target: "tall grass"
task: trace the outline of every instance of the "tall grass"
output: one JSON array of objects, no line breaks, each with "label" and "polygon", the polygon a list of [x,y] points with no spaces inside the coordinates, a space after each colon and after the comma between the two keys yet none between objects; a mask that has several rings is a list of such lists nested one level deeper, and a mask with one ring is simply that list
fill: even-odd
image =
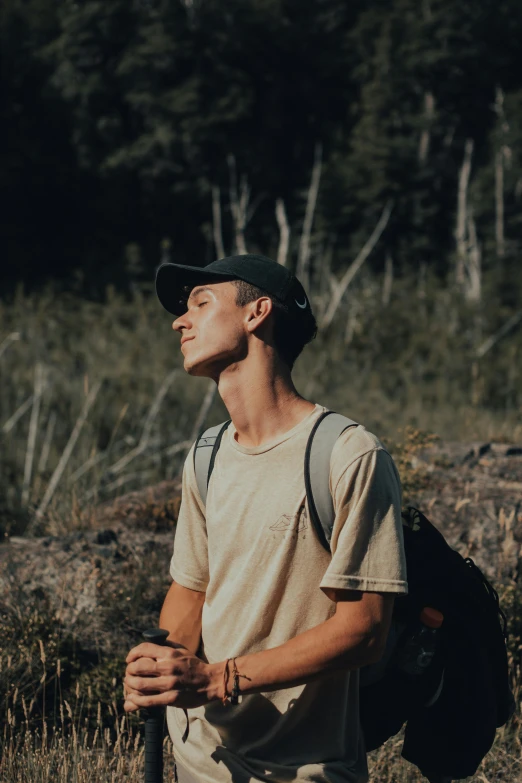
[{"label": "tall grass", "polygon": [[[19,292],[14,300],[0,305],[0,526],[12,533],[24,531],[29,524],[32,532],[57,532],[82,524],[86,508],[100,501],[177,474],[207,392],[208,380],[187,378],[182,369],[177,336],[170,331],[170,319],[153,296],[136,291],[130,299],[109,289],[103,305],[50,291],[29,296]],[[486,301],[480,311],[465,304],[449,290],[435,283],[419,293],[413,281],[397,281],[389,303],[384,305],[379,281],[370,275],[361,277],[328,329],[306,348],[296,365],[295,377],[298,388],[305,395],[364,423],[384,438],[395,439],[398,430],[409,424],[453,440],[499,439],[522,440],[522,341],[519,330],[508,335],[483,357],[477,358],[478,347],[503,324],[506,314]],[[227,415],[217,396],[206,414],[214,422]],[[313,298],[319,316],[326,305],[325,295]]]},{"label": "tall grass", "polygon": [[[0,742],[0,783],[110,783],[142,783],[144,776],[144,744],[137,720],[122,714],[114,699],[112,727],[105,726],[101,715],[107,711],[107,705],[85,706],[77,688],[76,699],[71,703],[61,696],[52,723],[42,718],[37,726],[31,719],[31,709],[21,696],[23,716],[20,720],[17,706],[18,692],[14,692],[11,705],[7,706]],[[170,740],[165,739],[164,745],[165,783],[174,783],[174,762]]]}]

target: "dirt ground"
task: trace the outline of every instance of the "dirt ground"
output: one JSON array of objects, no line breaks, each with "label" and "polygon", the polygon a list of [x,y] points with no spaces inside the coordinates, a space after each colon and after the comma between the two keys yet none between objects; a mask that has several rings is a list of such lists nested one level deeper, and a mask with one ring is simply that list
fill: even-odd
[{"label": "dirt ground", "polygon": [[[73,531],[62,536],[34,538],[13,537],[0,547],[0,591],[6,595],[19,589],[49,599],[66,626],[75,626],[80,620],[87,621],[90,632],[97,623],[97,609],[106,601],[108,588],[131,579],[136,584],[153,577],[159,589],[169,583],[168,569],[180,499],[180,483],[167,481],[143,491],[131,493],[91,511],[85,520],[85,529]],[[425,475],[424,485],[413,501],[444,534],[451,545],[464,555],[472,557],[490,579],[517,578],[521,558],[522,540],[522,446],[499,443],[446,443],[434,444],[416,457],[414,467]]]}]

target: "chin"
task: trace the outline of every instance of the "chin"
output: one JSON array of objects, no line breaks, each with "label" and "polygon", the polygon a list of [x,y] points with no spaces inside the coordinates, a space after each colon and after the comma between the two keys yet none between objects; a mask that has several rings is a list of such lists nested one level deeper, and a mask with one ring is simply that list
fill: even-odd
[{"label": "chin", "polygon": [[185,357],[184,364],[184,369],[186,373],[192,376],[197,377],[211,377],[212,375],[211,369],[209,363],[203,360],[197,361]]}]

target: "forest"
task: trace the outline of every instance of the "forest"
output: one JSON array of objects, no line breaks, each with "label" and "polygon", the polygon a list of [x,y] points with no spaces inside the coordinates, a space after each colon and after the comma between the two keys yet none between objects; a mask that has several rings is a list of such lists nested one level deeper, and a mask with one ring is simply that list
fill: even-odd
[{"label": "forest", "polygon": [[[244,247],[276,257],[283,232],[287,234],[289,259],[310,280],[326,257],[334,270],[342,270],[355,258],[387,208],[391,212],[368,263],[377,272],[392,264],[397,275],[430,273],[461,288],[468,299],[478,300],[485,285],[509,309],[519,301],[521,286],[519,262],[522,195],[522,6],[515,0],[375,0],[370,4],[357,0],[231,0],[225,6],[215,0],[59,0],[4,0],[0,11],[2,127],[6,135],[0,155],[1,188],[2,286],[8,292],[21,280],[29,291],[49,280],[92,297],[102,297],[108,282],[125,289],[131,280],[149,281],[161,258],[199,264]],[[302,249],[303,227],[311,236],[307,252]]]}]

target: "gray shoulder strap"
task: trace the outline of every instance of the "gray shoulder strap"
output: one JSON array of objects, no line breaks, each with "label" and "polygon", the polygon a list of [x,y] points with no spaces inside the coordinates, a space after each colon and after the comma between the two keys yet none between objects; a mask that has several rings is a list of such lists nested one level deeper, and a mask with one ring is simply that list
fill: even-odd
[{"label": "gray shoulder strap", "polygon": [[305,483],[310,516],[319,538],[324,547],[329,550],[335,513],[332,497],[330,491],[330,459],[336,441],[343,431],[350,427],[359,426],[353,420],[328,410],[320,417],[314,426],[310,434],[305,454]]},{"label": "gray shoulder strap", "polygon": [[196,442],[194,450],[194,466],[197,485],[202,502],[206,505],[208,485],[213,468],[216,455],[224,432],[230,423],[230,420],[209,428],[200,435]]}]

